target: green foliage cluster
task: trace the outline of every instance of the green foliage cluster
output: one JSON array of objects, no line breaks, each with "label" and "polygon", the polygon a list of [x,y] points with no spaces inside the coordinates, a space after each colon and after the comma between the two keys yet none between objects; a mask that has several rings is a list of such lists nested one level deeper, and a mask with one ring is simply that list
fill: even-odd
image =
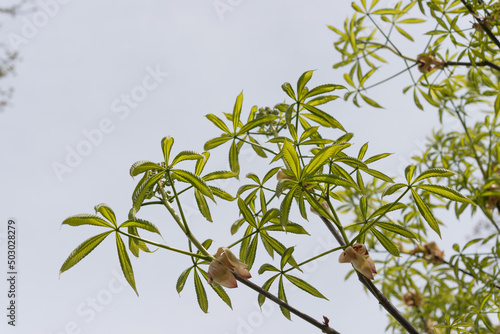
[{"label": "green foliage cluster", "polygon": [[[457,118],[463,130],[437,129],[428,140],[427,149],[406,168],[402,180],[396,180],[371,165],[391,154],[383,153],[368,156],[368,142],[357,149],[352,141],[353,134],[325,109],[326,104],[339,98],[336,92],[347,90],[343,85],[331,84],[308,87],[314,71],[303,72],[294,88],[289,82],[281,85],[287,100],[272,107],[251,107],[247,117],[243,113],[243,94],[238,94],[232,112],[218,116],[210,113],[205,117],[222,132],[205,143],[204,152],[182,151],[173,156],[174,138],[166,137],[161,140],[162,162],[139,161],[130,168],[130,176],[142,176],[132,194],[132,204],[127,220],[119,225],[112,210],[102,203],[94,208],[102,216],[83,214],[70,217],[62,223],[70,226],[93,225],[108,229],[85,241],[72,252],[61,268],[61,273],[71,268],[114,232],[120,265],[127,280],[137,293],[129,252],[137,258],[140,251],[150,252],[150,245],[191,257],[191,264],[178,278],[176,289],[180,293],[192,276],[199,307],[208,312],[207,280],[211,274],[211,262],[218,261],[210,251],[212,240],[198,241],[184,213],[183,202],[195,197],[200,214],[212,223],[211,205],[219,200],[234,202],[241,214],[229,228],[237,239],[227,248],[238,249],[239,258],[254,273],[267,276],[261,288],[233,273],[239,281],[257,291],[259,306],[269,299],[276,301],[271,293],[276,290],[282,314],[290,320],[292,312],[327,333],[336,333],[325,321],[320,323],[287,305],[286,290],[292,285],[317,298],[328,298],[318,289],[300,277],[302,266],[334,252],[340,253],[358,244],[365,244],[376,260],[378,270],[375,285],[358,271],[352,271],[391,315],[388,328],[398,333],[402,328],[411,333],[491,333],[496,331],[500,289],[498,261],[500,256],[499,229],[496,212],[500,209],[500,182],[498,117],[500,102],[497,32],[500,7],[496,2],[464,1],[400,1],[392,8],[384,8],[377,0],[352,3],[354,12],[342,28],[330,27],[338,36],[335,46],[342,56],[335,68],[350,66],[344,77],[351,89],[343,95],[360,107],[360,99],[373,107],[382,106],[367,95],[370,89],[408,71],[411,82],[402,92],[413,90],[413,101],[418,108],[436,109],[440,116]],[[340,245],[311,258],[300,259],[294,252],[298,246],[288,246],[289,235],[309,236],[304,222],[311,219],[309,209],[316,214]],[[441,237],[443,223],[438,213],[453,212],[457,220],[486,219],[491,228],[475,239],[454,245],[452,255],[445,254],[436,239]],[[143,238],[139,230],[161,235],[157,227],[142,217],[150,204],[163,206],[188,239],[184,249]],[[240,155],[243,147],[249,147],[272,166],[262,173],[248,173],[234,196],[210,183],[222,179],[240,180]],[[413,42],[416,38],[405,29],[407,24],[425,24],[429,20],[433,26],[425,35],[428,39],[420,55],[405,56],[397,46],[400,36]],[[404,70],[372,84],[368,84],[378,70],[383,74],[384,51],[402,59]],[[230,170],[205,172],[211,150],[226,147]],[[211,289],[231,308],[231,301],[223,286],[212,284]],[[467,123],[480,108],[484,108],[484,118],[471,127]],[[342,219],[347,212],[356,219]],[[473,27],[468,18],[477,21]],[[263,253],[269,260],[260,259]],[[128,248],[122,238],[128,239]]]}]

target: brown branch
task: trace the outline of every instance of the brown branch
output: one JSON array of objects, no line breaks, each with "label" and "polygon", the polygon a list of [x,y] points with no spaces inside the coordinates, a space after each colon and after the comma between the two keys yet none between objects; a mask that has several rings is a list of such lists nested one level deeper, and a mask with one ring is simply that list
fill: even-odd
[{"label": "brown branch", "polygon": [[489,61],[483,61],[477,62],[474,64],[473,64],[469,62],[457,62],[447,61],[442,63],[444,67],[451,66],[484,66],[489,67],[495,70],[500,72],[500,66],[493,63]]},{"label": "brown branch", "polygon": [[488,26],[488,25],[483,22],[474,10],[466,1],[467,0],[461,0],[461,1],[465,7],[466,7],[469,12],[476,20],[480,25],[483,30],[497,46],[499,49],[500,47],[500,42],[493,33]]},{"label": "brown branch", "polygon": [[[410,334],[420,334],[418,330],[408,321],[390,301],[373,283],[371,280],[356,271],[358,276],[359,281],[366,287],[379,302],[379,303],[388,313],[392,315],[397,322]],[[324,217],[320,216],[322,220],[341,246],[346,246],[344,241],[338,232],[330,221]]]},{"label": "brown branch", "polygon": [[341,334],[329,326],[327,320],[323,323],[320,322],[308,315],[296,309],[274,295],[267,291],[263,289],[258,285],[244,278],[233,271],[231,271],[237,280],[243,284],[276,303],[307,322],[320,329],[323,333],[332,334]]}]

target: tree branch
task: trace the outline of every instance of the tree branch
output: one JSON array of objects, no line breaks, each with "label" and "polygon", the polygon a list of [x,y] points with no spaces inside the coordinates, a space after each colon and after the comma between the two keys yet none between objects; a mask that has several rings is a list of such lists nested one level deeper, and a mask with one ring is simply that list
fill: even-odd
[{"label": "tree branch", "polygon": [[[385,297],[379,289],[375,286],[371,280],[356,271],[358,276],[359,281],[366,287],[379,302],[379,303],[388,313],[392,315],[397,322],[410,334],[420,334],[418,330],[408,321],[390,301],[387,297]],[[327,219],[322,216],[320,216],[322,220],[341,246],[345,246],[346,245],[342,238],[331,222]]]},{"label": "tree branch", "polygon": [[500,66],[493,63],[489,61],[485,61],[477,62],[474,64],[473,64],[469,62],[459,62],[445,61],[447,62],[443,62],[443,66],[486,66],[491,68],[495,70],[500,72]]},{"label": "tree branch", "polygon": [[332,334],[341,334],[327,325],[329,324],[320,322],[308,315],[301,312],[288,304],[269,292],[263,289],[259,286],[252,282],[244,278],[236,273],[231,271],[235,277],[238,281],[274,302],[307,322],[320,329],[323,333]]},{"label": "tree branch", "polygon": [[480,25],[483,30],[497,46],[499,49],[500,47],[500,42],[493,33],[490,29],[487,24],[486,24],[482,21],[474,10],[466,1],[467,0],[460,0],[469,12],[476,20]]}]

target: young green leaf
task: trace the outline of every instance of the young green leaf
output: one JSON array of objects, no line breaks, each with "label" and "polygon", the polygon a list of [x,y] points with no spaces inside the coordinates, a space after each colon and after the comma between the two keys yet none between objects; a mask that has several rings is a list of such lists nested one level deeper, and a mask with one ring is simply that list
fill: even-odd
[{"label": "young green leaf", "polygon": [[238,147],[235,140],[234,142],[233,140],[229,153],[229,163],[231,171],[235,173],[235,174],[239,174],[240,170],[240,168],[238,158],[239,152]]},{"label": "young green leaf", "polygon": [[243,126],[237,134],[238,135],[244,135],[249,131],[257,127],[271,122],[277,118],[277,116],[264,116],[266,117],[259,118],[249,122]]},{"label": "young green leaf", "polygon": [[229,134],[231,134],[231,132],[224,122],[220,118],[213,114],[207,114],[206,117],[209,120],[220,129],[226,133]]},{"label": "young green leaf", "polygon": [[206,291],[202,283],[202,281],[196,269],[194,271],[194,282],[197,299],[199,306],[204,313],[208,313],[208,299],[206,293]]},{"label": "young green leaf", "polygon": [[174,142],[174,138],[169,136],[165,137],[161,140],[161,145],[165,164],[168,165],[169,157],[172,146]]},{"label": "young green leaf", "polygon": [[297,91],[298,99],[303,102],[303,98],[305,97],[305,95],[307,92],[304,88],[311,78],[313,74],[313,71],[311,70],[303,73],[300,77],[297,83]]},{"label": "young green leaf", "polygon": [[297,153],[294,147],[289,141],[285,141],[282,149],[283,157],[285,160],[288,166],[294,175],[297,180],[300,176],[301,168],[299,158]]},{"label": "young green leaf", "polygon": [[287,226],[289,214],[290,213],[291,205],[294,195],[295,191],[295,187],[287,193],[280,206],[280,222],[283,227]]},{"label": "young green leaf", "polygon": [[172,170],[174,176],[183,182],[189,183],[195,187],[197,189],[205,196],[211,199],[215,202],[212,191],[211,190],[202,178],[201,178],[197,175],[185,170],[175,169],[176,170]]},{"label": "young green leaf", "polygon": [[340,96],[334,95],[325,95],[327,96],[322,96],[311,99],[306,103],[311,106],[316,106],[328,103],[329,102],[337,99]]},{"label": "young green leaf", "polygon": [[394,193],[400,189],[404,187],[406,187],[406,185],[401,183],[398,183],[390,186],[383,192],[382,197],[390,195]]},{"label": "young green leaf", "polygon": [[416,239],[417,237],[409,230],[405,227],[405,226],[389,222],[377,222],[376,225],[381,228],[387,231],[395,233],[407,238],[412,239]]},{"label": "young green leaf", "polygon": [[236,133],[237,131],[237,129],[240,123],[240,116],[242,107],[243,97],[243,90],[238,96],[235,102],[235,104],[233,110],[232,119],[234,132]]},{"label": "young green leaf", "polygon": [[398,203],[394,202],[392,203],[388,203],[381,206],[372,213],[368,219],[372,219],[384,214],[384,215],[389,212],[406,208],[406,205],[402,203]]},{"label": "young green leaf", "polygon": [[448,187],[441,185],[414,185],[414,188],[422,189],[432,193],[440,197],[442,197],[455,201],[466,203],[474,204],[474,202],[464,196],[457,191],[449,187]]},{"label": "young green leaf", "polygon": [[164,173],[158,173],[150,176],[139,185],[134,192],[132,197],[133,207],[133,213],[134,215],[139,211],[149,189],[155,186],[160,179],[164,177]]},{"label": "young green leaf", "polygon": [[337,128],[345,132],[347,132],[343,127],[335,118],[323,111],[313,106],[307,104],[303,104],[303,107],[309,111],[313,114],[319,117],[324,119],[329,125],[329,126],[333,128]]},{"label": "young green leaf", "polygon": [[291,257],[294,250],[294,247],[289,247],[291,248],[287,248],[282,255],[282,257],[280,262],[280,266],[281,270],[284,270],[285,265],[286,265]]},{"label": "young green leaf", "polygon": [[116,236],[117,249],[120,265],[123,273],[127,281],[136,293],[138,295],[136,287],[134,275],[131,263],[125,245],[118,232],[117,231]]},{"label": "young green leaf", "polygon": [[337,89],[346,89],[346,87],[341,85],[331,84],[325,84],[316,87],[312,89],[306,94],[305,98],[309,98],[318,95],[326,93],[333,91]]},{"label": "young green leaf", "polygon": [[[263,289],[266,291],[268,291],[272,284],[276,279],[279,275],[278,273],[270,278],[262,285],[262,289]],[[258,296],[258,301],[260,308],[264,303],[266,298],[264,295],[260,294]]]},{"label": "young green leaf", "polygon": [[198,208],[200,212],[209,222],[213,222],[208,204],[205,198],[198,189],[195,189],[195,197]]},{"label": "young green leaf", "polygon": [[214,171],[203,176],[202,179],[205,181],[217,180],[222,179],[227,179],[237,177],[237,174],[233,172],[229,171]]},{"label": "young green leaf", "polygon": [[158,235],[162,235],[161,234],[156,226],[150,222],[146,220],[135,218],[136,219],[126,221],[119,226],[119,228],[126,227],[131,227],[140,228],[146,230],[150,232],[157,233]]},{"label": "young green leaf", "polygon": [[75,265],[85,257],[93,250],[113,231],[112,230],[102,233],[88,239],[75,248],[70,254],[61,267],[59,275],[66,271]]},{"label": "young green leaf", "polygon": [[256,223],[255,218],[252,212],[245,202],[241,197],[238,197],[238,206],[239,208],[241,213],[246,221],[252,226],[256,228],[257,228],[257,224]]},{"label": "young green leaf", "polygon": [[298,99],[295,96],[295,92],[293,90],[292,85],[291,87],[290,83],[287,82],[282,85],[282,90],[291,98],[295,101]]},{"label": "young green leaf", "polygon": [[218,137],[211,139],[205,143],[204,148],[205,151],[207,151],[219,146],[225,143],[231,139],[232,139],[232,137],[226,136],[220,136],[222,137]]},{"label": "young green leaf", "polygon": [[248,248],[247,249],[246,256],[243,262],[247,265],[247,269],[250,271],[254,263],[256,256],[257,249],[258,243],[258,235],[254,236],[250,243]]},{"label": "young green leaf", "polygon": [[343,177],[332,174],[316,174],[318,175],[313,175],[305,178],[303,181],[306,183],[320,183],[322,182],[335,185],[340,186],[347,188],[353,188],[359,191],[359,189],[356,183],[351,182]]},{"label": "young green leaf", "polygon": [[388,238],[382,233],[374,228],[372,228],[371,231],[374,235],[380,242],[385,249],[392,255],[398,257],[400,256],[399,250],[397,246]]},{"label": "young green leaf", "polygon": [[85,225],[91,225],[112,228],[110,229],[114,229],[114,226],[108,222],[101,218],[95,215],[89,214],[79,214],[66,218],[62,223],[62,225],[78,226]]},{"label": "young green leaf", "polygon": [[176,290],[180,295],[180,293],[184,288],[186,281],[190,273],[193,268],[193,265],[182,272],[177,280],[176,286]]},{"label": "young green leaf", "polygon": [[425,179],[433,177],[450,177],[454,175],[455,173],[447,169],[443,168],[431,168],[423,172],[418,176],[415,179],[412,183],[413,184],[414,184]]},{"label": "young green leaf", "polygon": [[200,160],[204,159],[203,155],[193,151],[182,151],[178,153],[170,165],[170,167],[172,167],[178,163],[185,160]]},{"label": "young green leaf", "polygon": [[290,275],[286,275],[285,273],[285,276],[291,283],[299,288],[304,291],[316,297],[321,298],[328,300],[328,299],[315,288],[311,285],[305,281],[297,277]]},{"label": "young green leaf", "polygon": [[[283,278],[284,277],[280,276],[278,287],[278,298],[279,298],[285,302],[287,303],[288,302],[286,296],[284,287],[283,282]],[[291,320],[291,318],[290,311],[280,306],[281,311],[284,316],[289,320]]]},{"label": "young green leaf", "polygon": [[432,213],[432,212],[426,204],[414,189],[411,189],[411,191],[418,209],[420,213],[425,220],[434,231],[435,231],[441,238],[439,225]]},{"label": "young green leaf", "polygon": [[150,161],[143,160],[137,162],[132,165],[129,172],[132,177],[150,170],[164,170],[164,168],[160,165]]},{"label": "young green leaf", "polygon": [[224,200],[228,201],[232,201],[237,199],[225,191],[217,187],[213,186],[209,186],[210,189],[214,195]]},{"label": "young green leaf", "polygon": [[304,168],[301,177],[301,179],[310,175],[312,175],[318,171],[331,157],[335,155],[339,152],[346,147],[351,145],[347,143],[343,143],[345,144],[340,144],[327,147],[320,150],[314,157]]}]

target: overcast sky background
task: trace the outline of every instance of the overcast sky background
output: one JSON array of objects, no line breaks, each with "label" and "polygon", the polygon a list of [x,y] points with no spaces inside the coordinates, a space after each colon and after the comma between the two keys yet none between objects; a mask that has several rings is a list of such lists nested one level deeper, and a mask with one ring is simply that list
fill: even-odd
[{"label": "overcast sky background", "polygon": [[[190,260],[179,255],[162,251],[132,259],[140,298],[123,282],[113,238],[106,240],[88,257],[58,278],[59,267],[76,246],[100,230],[96,227],[59,227],[66,217],[79,213],[93,213],[93,206],[104,201],[113,208],[119,221],[126,219],[135,183],[128,174],[130,165],[139,160],[161,161],[160,139],[167,135],[175,137],[174,153],[187,148],[201,152],[205,141],[220,134],[203,116],[209,113],[231,112],[236,96],[244,90],[243,113],[245,117],[252,106],[273,106],[286,98],[280,87],[286,80],[293,84],[304,71],[316,69],[311,84],[344,83],[341,70],[333,70],[331,65],[339,59],[332,45],[335,35],[325,25],[341,25],[351,11],[349,2],[319,0],[239,1],[220,0],[233,9],[219,14],[212,0],[178,1],[124,0],[119,2],[52,0],[58,6],[40,7],[39,14],[30,14],[10,20],[2,27],[3,38],[10,32],[24,38],[18,46],[22,59],[17,65],[15,77],[8,81],[15,89],[12,105],[0,114],[0,148],[3,158],[0,167],[1,237],[1,268],[6,262],[5,226],[9,217],[17,220],[19,241],[18,325],[15,329],[7,325],[2,311],[2,333],[149,333],[313,333],[317,330],[295,316],[291,323],[281,315],[278,307],[268,302],[260,313],[256,294],[244,287],[227,291],[233,302],[233,312],[209,289],[209,314],[203,314],[196,302],[192,276],[180,297],[174,289],[178,275],[190,265]],[[400,96],[401,87],[409,82],[404,77],[371,93],[387,109],[357,108],[339,99],[326,107],[349,131],[355,133],[353,156],[366,141],[370,141],[369,155],[392,151],[395,155],[376,166],[390,175],[400,175],[411,154],[422,147],[423,140],[437,120],[435,113],[418,111],[409,98]],[[367,296],[356,279],[343,280],[350,267],[338,263],[336,253],[323,262],[306,270],[308,280],[329,298],[329,303],[292,289],[287,292],[290,304],[318,319],[329,316],[332,327],[343,333],[384,333],[386,317],[373,297]],[[198,239],[214,238],[213,252],[235,240],[230,236],[229,228],[238,213],[226,203],[212,208],[215,223],[209,224],[194,210],[188,215]],[[305,257],[335,246],[320,221],[313,218],[305,226],[313,236],[286,240],[287,246],[298,245],[297,252]],[[176,244],[181,235],[161,207],[144,210],[144,216],[160,228],[167,244]],[[206,170],[228,169],[225,147],[214,151]],[[249,155],[243,159],[243,175],[255,169],[257,158]],[[89,153],[69,166],[66,160],[79,147]],[[96,128],[104,133],[91,147],[83,143]],[[253,281],[262,284],[269,276],[259,277],[256,270],[266,258],[261,257],[253,272]],[[124,98],[134,92],[148,92],[127,106]],[[0,283],[2,310],[6,302],[6,281]],[[72,169],[58,175],[53,169],[59,163]],[[239,185],[235,180],[225,186],[234,191]]]}]

